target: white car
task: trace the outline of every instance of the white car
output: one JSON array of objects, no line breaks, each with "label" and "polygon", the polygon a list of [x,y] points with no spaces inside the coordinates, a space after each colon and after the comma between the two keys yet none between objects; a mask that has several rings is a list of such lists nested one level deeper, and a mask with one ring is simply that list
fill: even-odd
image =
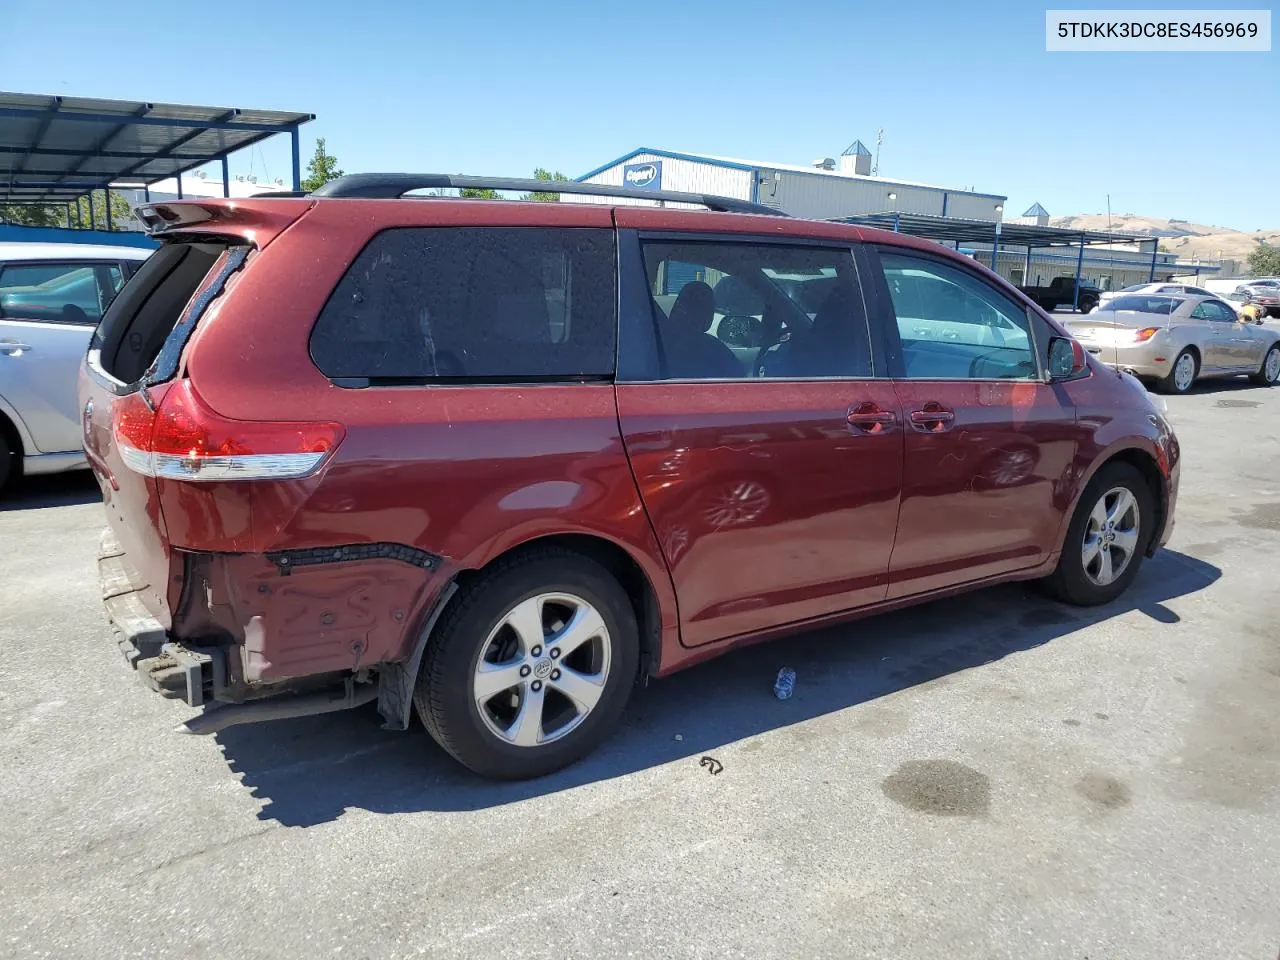
[{"label": "white car", "polygon": [[151,251],[140,247],[55,243],[0,243],[0,488],[21,471],[30,475],[85,468],[77,394],[78,369],[103,312],[127,279],[140,267]]},{"label": "white car", "polygon": [[1132,285],[1119,290],[1106,291],[1102,293],[1098,304],[1092,312],[1105,309],[1108,302],[1118,297],[1136,294],[1141,295],[1190,296],[1214,296],[1216,295],[1201,287],[1171,282],[1154,282]]}]

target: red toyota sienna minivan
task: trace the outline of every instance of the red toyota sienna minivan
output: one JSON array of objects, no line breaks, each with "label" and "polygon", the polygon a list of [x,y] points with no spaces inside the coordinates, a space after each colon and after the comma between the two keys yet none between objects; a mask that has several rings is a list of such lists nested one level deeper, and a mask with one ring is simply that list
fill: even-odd
[{"label": "red toyota sienna minivan", "polygon": [[609,204],[636,191],[582,184],[557,185],[583,202],[497,202],[403,195],[427,187],[542,188],[523,181],[369,173],[340,179],[305,197],[154,203],[138,211],[162,244],[107,310],[81,373],[85,449],[104,493],[108,522],[100,563],[106,607],[127,658],[154,690],[208,708],[186,724],[191,732],[376,703],[389,729],[407,729],[413,707],[438,744],[475,772],[509,779],[544,774],[583,756],[616,725],[639,677],[667,674],[742,644],[1007,580],[1039,580],[1066,602],[1100,605],[1118,596],[1171,531],[1180,459],[1175,435],[1136,380],[1103,367],[1015,288],[973,261],[931,242],[847,225],[792,219],[743,200],[646,191],[637,196],[687,208]]}]

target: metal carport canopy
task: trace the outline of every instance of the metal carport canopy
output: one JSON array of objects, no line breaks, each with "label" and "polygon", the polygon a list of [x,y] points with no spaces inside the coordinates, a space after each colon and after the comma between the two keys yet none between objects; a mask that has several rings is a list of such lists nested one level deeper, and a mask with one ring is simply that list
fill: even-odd
[{"label": "metal carport canopy", "polygon": [[1072,302],[1073,311],[1079,304],[1079,281],[1083,267],[1085,246],[1096,244],[1151,244],[1151,257],[1148,280],[1154,280],[1158,254],[1158,238],[1153,236],[1092,231],[996,221],[988,221],[891,212],[833,218],[838,222],[890,230],[928,239],[943,241],[992,243],[990,268],[995,269],[1001,244],[1024,247],[1026,252],[1024,277],[1029,276],[1033,250],[1053,246],[1075,246],[1078,251]]},{"label": "metal carport canopy", "polygon": [[1159,238],[1152,236],[1096,231],[992,221],[986,221],[904,213],[885,212],[838,218],[839,222],[890,230],[929,239],[959,242],[992,242],[998,235],[1000,243],[1033,248],[1100,244],[1153,242]]},{"label": "metal carport canopy", "polygon": [[292,134],[294,190],[299,188],[300,168],[298,127],[314,118],[314,114],[0,92],[0,203],[55,204],[70,202],[92,190],[146,186],[221,159],[225,167],[225,156],[279,133]]}]

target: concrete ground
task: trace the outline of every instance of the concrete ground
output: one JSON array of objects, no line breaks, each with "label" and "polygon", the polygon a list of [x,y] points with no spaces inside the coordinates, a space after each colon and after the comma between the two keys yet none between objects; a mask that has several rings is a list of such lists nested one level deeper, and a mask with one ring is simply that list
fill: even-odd
[{"label": "concrete ground", "polygon": [[[406,735],[381,733],[373,710],[229,730],[215,739],[173,734],[190,710],[147,692],[120,658],[99,608],[94,557],[103,511],[87,478],[27,482],[0,510],[0,956],[29,958],[228,957],[886,957],[1275,959],[1280,941],[1280,639],[1273,591],[1280,558],[1280,392],[1241,384],[1207,386],[1169,403],[1185,452],[1176,536],[1119,603],[1093,611],[1070,610],[1012,586],[750,649],[652,685],[634,700],[624,730],[586,763],[532,784],[493,784],[466,774],[416,729]],[[799,672],[794,700],[774,700],[771,679],[783,663]]]}]

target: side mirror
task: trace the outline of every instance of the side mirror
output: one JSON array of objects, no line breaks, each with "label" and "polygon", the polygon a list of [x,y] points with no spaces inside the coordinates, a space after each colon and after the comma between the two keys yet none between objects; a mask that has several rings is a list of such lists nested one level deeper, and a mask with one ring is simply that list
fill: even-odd
[{"label": "side mirror", "polygon": [[1049,340],[1048,361],[1048,372],[1050,383],[1073,378],[1083,372],[1087,366],[1084,348],[1074,339],[1062,337],[1054,337]]}]

